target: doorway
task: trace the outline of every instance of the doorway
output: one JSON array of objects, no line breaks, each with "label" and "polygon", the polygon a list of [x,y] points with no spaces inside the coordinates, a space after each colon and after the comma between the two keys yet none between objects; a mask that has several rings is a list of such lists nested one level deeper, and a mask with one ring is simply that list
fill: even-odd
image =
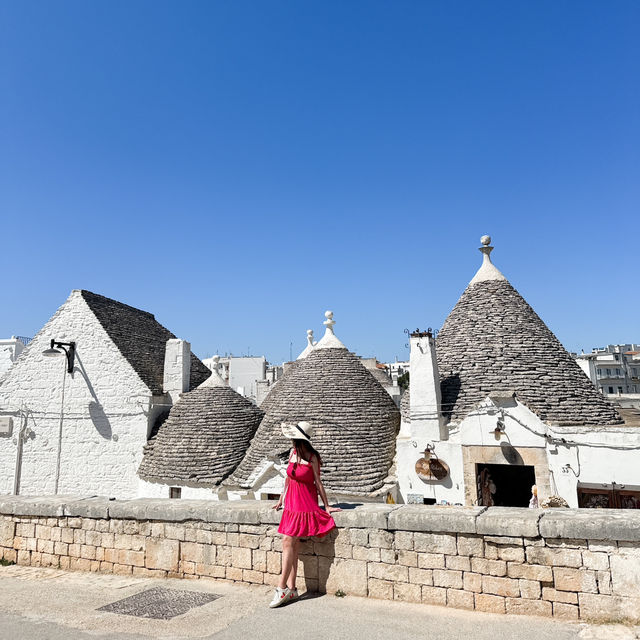
[{"label": "doorway", "polygon": [[526,465],[484,464],[476,464],[477,500],[477,505],[493,506],[528,507],[531,496],[531,487],[536,484],[534,467]]}]

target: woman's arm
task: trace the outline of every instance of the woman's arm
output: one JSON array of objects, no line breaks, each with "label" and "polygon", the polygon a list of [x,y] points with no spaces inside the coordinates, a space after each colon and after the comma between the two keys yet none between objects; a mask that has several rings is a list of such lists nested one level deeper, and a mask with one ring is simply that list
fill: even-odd
[{"label": "woman's arm", "polygon": [[334,512],[341,511],[341,509],[336,507],[330,507],[328,499],[323,485],[320,479],[320,467],[318,462],[317,457],[314,456],[311,461],[311,463],[314,474],[315,483],[319,494],[325,506],[325,510],[329,513]]},{"label": "woman's arm", "polygon": [[277,503],[273,508],[274,510],[278,510],[282,508],[285,496],[288,489],[289,483],[289,478],[288,475],[285,479],[285,482],[283,492],[280,496],[280,497]]}]

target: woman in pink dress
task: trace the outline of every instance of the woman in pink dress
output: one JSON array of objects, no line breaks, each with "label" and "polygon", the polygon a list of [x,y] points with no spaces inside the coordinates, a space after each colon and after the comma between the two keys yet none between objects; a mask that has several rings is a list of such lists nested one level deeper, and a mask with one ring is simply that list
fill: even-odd
[{"label": "woman in pink dress", "polygon": [[[293,446],[290,454],[284,491],[274,509],[279,510],[284,505],[283,513],[278,531],[283,535],[282,548],[282,573],[270,607],[274,608],[298,598],[296,583],[300,539],[314,536],[321,537],[330,532],[336,525],[330,513],[341,510],[330,506],[320,478],[322,459],[311,443],[313,428],[310,423],[303,421],[294,425],[282,423],[281,428],[285,437],[291,438]],[[319,494],[325,506],[324,512],[318,505]]]}]

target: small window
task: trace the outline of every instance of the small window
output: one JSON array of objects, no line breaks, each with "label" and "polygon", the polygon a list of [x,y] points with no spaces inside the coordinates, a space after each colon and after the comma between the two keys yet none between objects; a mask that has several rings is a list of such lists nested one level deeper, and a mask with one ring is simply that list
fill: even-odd
[{"label": "small window", "polygon": [[423,504],[426,505],[435,505],[436,503],[436,499],[434,498],[423,498]]},{"label": "small window", "polygon": [[608,393],[613,394],[614,392],[613,388],[614,387],[610,386],[608,388]]},{"label": "small window", "polygon": [[281,494],[269,493],[267,493],[264,499],[269,500],[279,500],[281,496]]},{"label": "small window", "polygon": [[611,369],[607,368],[606,371],[607,376],[611,376]]},{"label": "small window", "polygon": [[618,393],[621,394],[623,393],[623,388],[622,386],[618,386],[617,389],[618,389]]},{"label": "small window", "polygon": [[170,487],[169,496],[170,499],[180,499],[181,497],[181,488],[179,487]]}]

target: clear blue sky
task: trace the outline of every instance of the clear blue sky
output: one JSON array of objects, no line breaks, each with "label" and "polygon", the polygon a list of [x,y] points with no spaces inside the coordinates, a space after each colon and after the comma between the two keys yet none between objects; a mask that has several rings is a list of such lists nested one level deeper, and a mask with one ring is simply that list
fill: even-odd
[{"label": "clear blue sky", "polygon": [[0,266],[4,281],[0,336],[35,334],[74,288],[85,288],[150,311],[203,357],[220,352],[264,354],[274,362],[288,358],[291,339],[295,356],[304,346],[307,327],[322,335],[323,311],[334,310],[337,334],[352,351],[385,359],[406,358],[404,328],[439,327],[480,264],[479,236],[488,232],[495,242],[494,261],[569,349],[586,349],[609,342],[640,341],[639,251],[640,153],[640,4],[636,2],[539,2],[210,1],[2,2],[0,6]]}]

